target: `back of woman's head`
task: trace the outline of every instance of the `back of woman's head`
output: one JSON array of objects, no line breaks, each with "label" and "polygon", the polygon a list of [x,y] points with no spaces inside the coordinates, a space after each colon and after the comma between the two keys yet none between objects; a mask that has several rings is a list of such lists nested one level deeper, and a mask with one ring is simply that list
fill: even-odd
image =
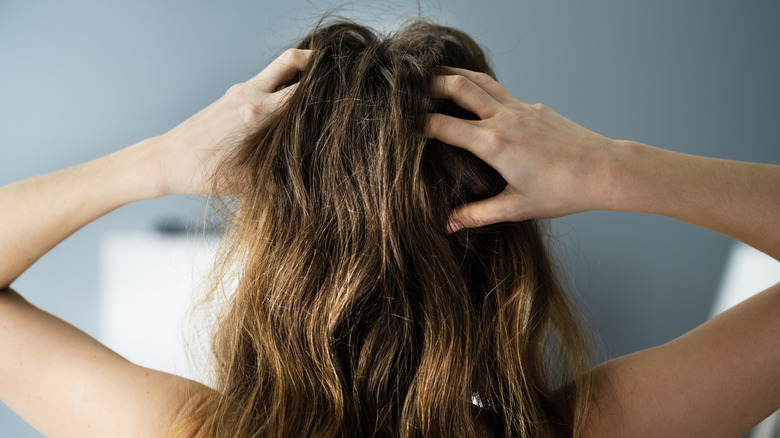
[{"label": "back of woman's head", "polygon": [[250,181],[238,196],[226,241],[223,266],[240,264],[239,284],[217,327],[214,345],[218,391],[200,410],[210,436],[473,436],[491,433],[502,436],[546,436],[580,428],[586,394],[578,384],[558,387],[590,364],[587,345],[552,267],[537,221],[498,224],[446,234],[448,213],[459,204],[498,194],[506,184],[498,173],[468,152],[424,137],[425,116],[433,111],[473,118],[450,102],[430,97],[430,80],[446,65],[491,73],[481,48],[462,31],[418,21],[387,37],[352,22],[340,21],[319,27],[298,45],[314,52],[291,97],[262,128],[249,135],[223,167],[241,173],[242,181]]}]

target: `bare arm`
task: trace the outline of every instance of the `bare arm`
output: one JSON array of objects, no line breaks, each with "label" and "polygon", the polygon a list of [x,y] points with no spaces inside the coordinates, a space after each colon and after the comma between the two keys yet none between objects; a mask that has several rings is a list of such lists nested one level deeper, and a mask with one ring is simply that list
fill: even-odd
[{"label": "bare arm", "polygon": [[152,172],[155,150],[154,140],[147,140],[138,144],[91,162],[19,182],[0,188],[0,211],[6,212],[0,218],[0,288],[6,288],[33,263],[57,244],[89,222],[127,203],[160,195]]},{"label": "bare arm", "polygon": [[780,407],[780,316],[780,283],[715,317],[685,335],[666,344],[618,358],[599,366],[596,371],[597,375],[604,378],[597,392],[595,415],[591,416],[589,436],[624,436],[637,437],[680,436],[724,438],[741,436]]},{"label": "bare arm", "polygon": [[[448,98],[480,117],[477,121],[462,120],[439,114],[429,116],[427,135],[470,151],[499,171],[508,183],[505,191],[494,197],[461,206],[451,214],[450,231],[505,221],[557,217],[595,209],[652,213],[679,219],[736,238],[780,260],[780,166],[729,161],[679,154],[634,142],[609,139],[573,123],[546,106],[521,103],[489,76],[460,69],[451,69],[451,75],[435,78],[431,91],[438,97]],[[780,406],[780,286],[776,285],[672,342],[610,361],[595,370],[601,381],[595,392],[596,409],[588,423],[589,436],[739,436]]]},{"label": "bare arm", "polygon": [[[226,140],[243,129],[260,125],[293,88],[278,89],[304,67],[308,58],[308,51],[288,51],[251,80],[233,87],[224,96],[164,135],[146,140],[97,160],[0,188],[0,269],[0,398],[35,427],[50,437],[162,437],[192,402],[210,390],[186,379],[136,366],[117,355],[75,328],[29,304],[9,287],[22,272],[50,249],[81,227],[112,210],[130,202],[176,193],[209,194],[214,168],[232,145]],[[228,192],[232,189],[227,183],[221,188]]]},{"label": "bare arm", "polygon": [[13,290],[4,288],[0,293],[0,398],[19,415],[48,437],[149,437],[162,436],[173,424],[178,414],[192,398],[207,393],[210,389],[187,379],[134,365],[71,325],[31,305]]},{"label": "bare arm", "polygon": [[[616,359],[598,367],[596,374],[607,378],[600,389],[595,419],[591,426],[592,436],[676,436],[736,437],[743,434],[780,407],[780,283],[668,343]],[[688,222],[745,242],[780,261],[780,166],[715,159],[674,153],[633,142],[618,142],[614,150],[612,180],[615,184],[610,209],[658,214]]]},{"label": "bare arm", "polygon": [[688,155],[668,151],[629,141],[620,141],[614,146],[609,160],[612,164],[612,200],[607,209],[657,214],[681,220],[725,235],[745,243],[780,261],[780,166],[776,165],[742,162]]}]

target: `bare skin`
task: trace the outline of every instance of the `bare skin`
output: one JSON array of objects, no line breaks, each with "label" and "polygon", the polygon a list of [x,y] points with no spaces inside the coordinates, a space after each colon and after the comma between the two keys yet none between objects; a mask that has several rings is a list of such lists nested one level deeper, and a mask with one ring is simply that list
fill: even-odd
[{"label": "bare skin", "polygon": [[[276,91],[306,65],[310,51],[288,50],[254,78],[234,86],[221,98],[165,134],[149,139],[88,163],[16,183],[0,188],[0,249],[0,399],[37,429],[49,437],[164,437],[170,426],[211,390],[193,381],[134,365],[72,326],[32,306],[10,287],[13,281],[46,252],[86,224],[127,203],[172,194],[211,194],[211,175],[224,154],[248,127],[262,124],[270,113],[289,95],[292,87]],[[230,180],[221,185],[222,195],[231,191]]]},{"label": "bare skin", "polygon": [[[446,75],[435,78],[431,91],[437,97],[450,99],[481,118],[477,121],[462,120],[439,114],[430,115],[426,130],[428,136],[470,151],[500,172],[509,185],[496,197],[460,206],[451,214],[449,232],[505,221],[558,217],[591,210],[610,210],[658,214],[685,221],[737,239],[780,260],[780,166],[722,160],[679,154],[634,142],[611,140],[573,123],[542,104],[524,104],[486,74],[451,68]],[[780,283],[671,342],[607,362],[595,369],[600,382],[595,395],[596,408],[588,421],[588,437],[738,437],[780,407]]]},{"label": "bare skin", "polygon": [[[47,251],[87,223],[127,203],[176,193],[209,194],[214,167],[245,127],[261,124],[288,94],[290,89],[276,90],[305,66],[309,51],[289,51],[254,78],[230,89],[222,98],[167,133],[129,147],[95,161],[0,188],[0,258],[0,399],[49,437],[160,437],[211,390],[187,379],[135,366],[64,322],[30,305],[9,287],[16,278]],[[492,199],[462,206],[453,213],[450,231],[502,221],[561,216],[596,209],[653,213],[680,219],[741,240],[776,258],[780,258],[780,167],[687,156],[632,142],[611,140],[572,123],[545,106],[523,104],[487,76],[455,68],[433,82],[433,94],[453,100],[483,119],[471,122],[432,114],[426,132],[452,145],[468,149],[501,172],[509,184],[505,192]],[[595,369],[605,383],[596,390],[597,408],[589,422],[589,436],[738,436],[780,405],[780,318],[780,285],[775,286],[672,342],[608,362]],[[230,193],[232,181],[225,181],[219,194]]]}]

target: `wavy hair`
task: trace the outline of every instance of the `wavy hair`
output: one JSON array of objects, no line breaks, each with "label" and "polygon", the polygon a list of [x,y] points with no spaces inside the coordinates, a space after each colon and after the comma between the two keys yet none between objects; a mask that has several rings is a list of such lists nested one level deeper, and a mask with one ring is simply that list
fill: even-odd
[{"label": "wavy hair", "polygon": [[433,112],[475,118],[452,103],[430,97],[430,80],[446,65],[493,74],[481,48],[462,31],[418,20],[387,36],[352,22],[340,20],[319,26],[297,45],[314,53],[289,100],[264,127],[248,135],[223,166],[249,182],[235,199],[217,271],[225,275],[229,266],[239,266],[238,284],[216,326],[213,342],[217,390],[192,416],[201,420],[204,434],[216,437],[396,437],[491,436],[534,437],[579,435],[583,428],[590,388],[591,348],[572,300],[562,286],[546,246],[545,222],[530,220],[446,233],[447,216],[455,206],[498,194],[507,184],[496,171],[468,152],[425,137],[422,133],[426,115]]}]

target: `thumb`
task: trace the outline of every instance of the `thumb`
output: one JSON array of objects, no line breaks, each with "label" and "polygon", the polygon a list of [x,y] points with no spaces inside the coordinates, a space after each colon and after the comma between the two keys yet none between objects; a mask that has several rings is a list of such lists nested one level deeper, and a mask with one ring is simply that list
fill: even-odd
[{"label": "thumb", "polygon": [[506,192],[502,192],[493,197],[464,204],[454,209],[449,218],[447,228],[448,233],[453,233],[465,228],[474,228],[510,220],[512,216],[508,205],[509,197]]},{"label": "thumb", "polygon": [[282,106],[285,105],[297,88],[300,83],[295,83],[291,85],[274,92],[270,94],[265,97],[265,105],[272,111],[278,109]]}]

